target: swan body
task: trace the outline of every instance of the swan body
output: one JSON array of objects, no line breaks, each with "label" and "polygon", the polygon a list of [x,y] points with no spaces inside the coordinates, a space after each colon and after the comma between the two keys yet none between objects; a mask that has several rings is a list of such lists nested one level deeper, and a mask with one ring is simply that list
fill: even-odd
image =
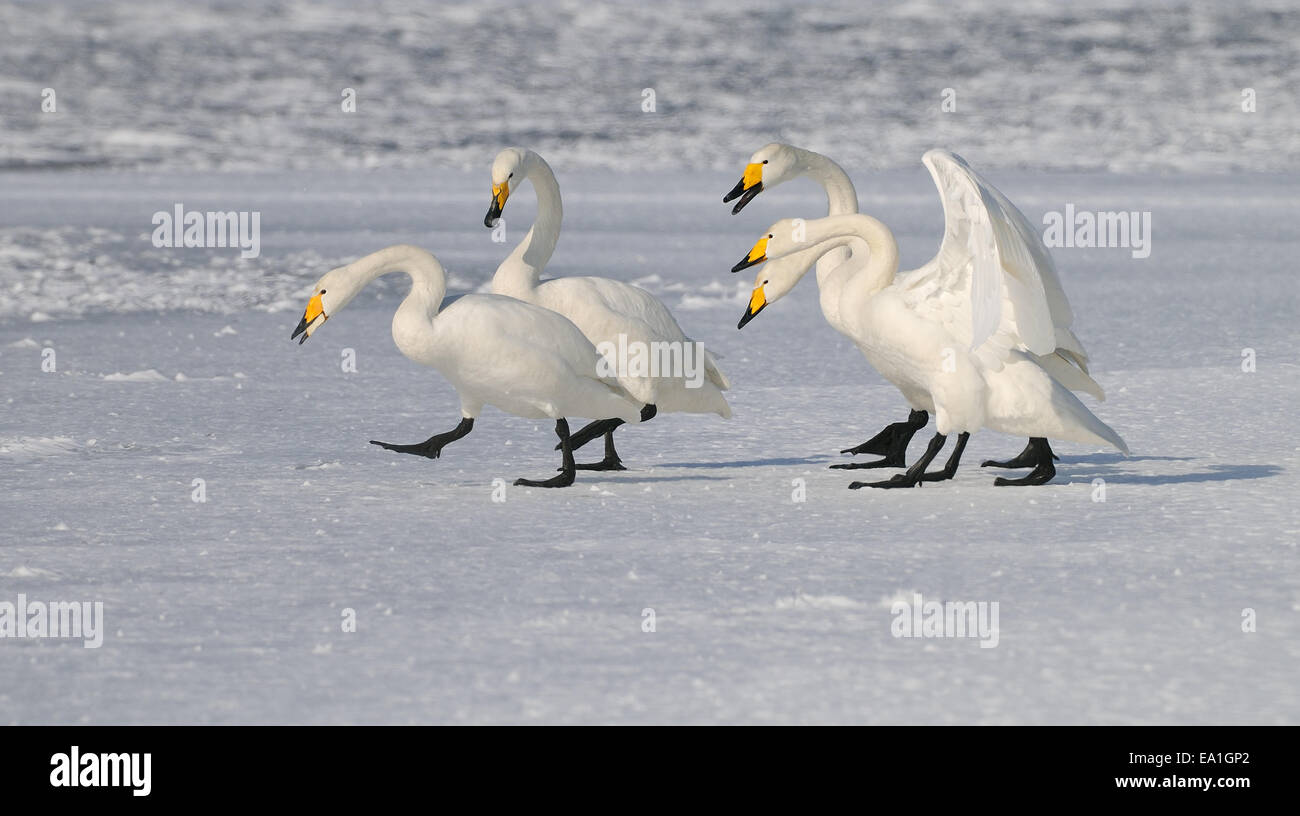
[{"label": "swan body", "polygon": [[[1089,356],[1072,330],[1073,314],[1048,250],[1025,217],[1004,195],[975,172],[959,155],[943,150],[929,150],[922,158],[941,196],[945,220],[944,238],[937,256],[913,274],[925,273],[915,280],[918,287],[945,287],[969,273],[967,266],[980,260],[979,270],[988,272],[987,296],[972,313],[980,315],[980,343],[989,336],[1002,308],[1014,309],[1020,303],[1020,329],[1026,344],[1025,352],[1067,388],[1105,400],[1104,390],[1088,373]],[[752,155],[741,182],[727,196],[740,198],[733,211],[738,212],[758,193],[805,175],[822,184],[828,198],[828,216],[858,213],[857,193],[845,171],[826,156],[786,144],[770,143]],[[841,246],[819,255],[815,247],[807,247],[777,261],[771,272],[778,277],[796,273],[785,269],[806,271],[815,262],[819,284],[848,259],[848,251]],[[839,310],[838,298],[824,294],[819,300],[825,318],[837,331],[853,337]],[[1005,286],[1008,298],[996,297]],[[994,278],[1005,273],[1001,286]]]},{"label": "swan body", "polygon": [[[302,336],[302,343],[348,303],[369,283],[381,275],[401,271],[411,277],[412,289],[393,315],[392,336],[400,352],[413,361],[436,369],[453,385],[460,399],[463,432],[435,437],[417,446],[376,443],[388,449],[436,458],[445,444],[467,433],[485,404],[524,418],[557,420],[557,429],[570,416],[638,422],[642,406],[612,377],[599,375],[600,354],[572,322],[552,311],[496,294],[460,295],[442,309],[446,287],[445,269],[431,253],[411,245],[395,245],[326,273],[319,281],[294,337]],[[567,446],[567,423],[560,440]]]},{"label": "swan body", "polygon": [[[493,200],[485,223],[491,226],[500,215],[509,195],[525,178],[532,183],[538,197],[537,219],[523,239],[497,269],[492,282],[492,293],[508,296],[559,313],[576,325],[590,342],[602,350],[634,343],[651,344],[670,343],[684,345],[692,343],[667,308],[649,292],[627,283],[600,277],[568,277],[542,281],[539,274],[549,261],[558,239],[563,211],[558,185],[549,165],[534,151],[512,147],[499,153],[492,166]],[[665,412],[714,413],[728,419],[732,412],[722,392],[731,386],[708,350],[702,350],[703,376],[693,379],[683,376],[649,376],[620,370],[619,383],[639,402]]]},{"label": "swan body", "polygon": [[[1056,333],[1049,319],[1032,311],[1047,304],[1033,299],[1031,282],[998,265],[992,272],[979,266],[990,261],[978,257],[931,264],[898,277],[898,247],[889,229],[874,217],[858,214],[834,216],[803,222],[790,218],[776,223],[736,269],[786,257],[802,250],[849,249],[849,260],[819,277],[823,303],[834,316],[833,325],[850,337],[875,368],[901,391],[913,408],[934,412],[938,434],[969,433],[985,427],[1011,434],[1110,445],[1128,454],[1126,443],[1043,366],[1034,352],[1055,341]],[[788,264],[774,269],[769,264],[759,271],[747,318],[790,290],[805,271]],[[985,288],[992,285],[999,300],[991,327],[989,316],[979,314],[981,299],[992,301]]]}]

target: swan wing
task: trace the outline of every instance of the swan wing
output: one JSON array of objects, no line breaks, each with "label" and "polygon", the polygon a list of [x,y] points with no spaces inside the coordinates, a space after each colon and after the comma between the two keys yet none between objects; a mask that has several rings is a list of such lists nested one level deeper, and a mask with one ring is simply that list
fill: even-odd
[{"label": "swan wing", "polygon": [[1072,314],[1046,247],[1020,211],[955,153],[932,149],[922,158],[940,193],[945,219],[945,230],[939,253],[932,261],[904,278],[904,294],[911,306],[944,324],[957,340],[968,343],[982,361],[995,371],[1001,368],[1013,348],[1044,356],[1064,348],[1068,361],[1087,365],[1082,346],[1069,330]]},{"label": "swan wing", "polygon": [[632,422],[639,421],[640,404],[634,401],[615,377],[600,374],[601,355],[573,323],[558,313],[504,296],[485,294],[466,294],[437,315],[444,357],[452,362],[456,381],[471,384],[479,394],[498,393],[543,404],[561,405],[565,413],[594,418],[618,417]]}]

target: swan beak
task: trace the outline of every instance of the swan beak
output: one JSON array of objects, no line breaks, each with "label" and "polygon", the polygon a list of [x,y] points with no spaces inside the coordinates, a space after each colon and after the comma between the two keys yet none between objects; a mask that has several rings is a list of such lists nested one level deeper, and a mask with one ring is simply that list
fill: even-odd
[{"label": "swan beak", "polygon": [[300,346],[312,334],[318,325],[322,324],[328,319],[323,310],[320,295],[316,294],[310,300],[303,317],[291,336],[291,340],[303,335],[299,341]]},{"label": "swan beak", "polygon": [[505,205],[510,193],[508,181],[504,181],[499,185],[493,185],[492,190],[492,200],[487,214],[484,221],[485,226],[489,228],[494,227],[497,221],[501,216]]},{"label": "swan beak", "polygon": [[741,198],[734,207],[732,213],[737,214],[755,197],[763,190],[762,175],[762,163],[751,163],[746,165],[742,178],[732,190],[722,199],[725,204],[736,198]]},{"label": "swan beak", "polygon": [[754,289],[747,310],[738,323],[737,328],[741,329],[760,312],[766,307],[767,303],[763,287],[760,285]]},{"label": "swan beak", "polygon": [[768,238],[764,237],[758,241],[744,259],[732,267],[731,272],[734,273],[742,270],[762,263],[766,261],[766,249]]}]

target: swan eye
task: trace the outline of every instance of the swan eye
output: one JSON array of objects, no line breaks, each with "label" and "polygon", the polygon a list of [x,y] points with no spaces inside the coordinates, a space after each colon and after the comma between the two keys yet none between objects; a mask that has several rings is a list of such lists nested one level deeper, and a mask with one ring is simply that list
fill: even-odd
[{"label": "swan eye", "polygon": [[326,290],[325,289],[321,289],[319,294],[323,295],[326,294]]},{"label": "swan eye", "polygon": [[508,174],[508,179],[513,178],[513,172],[512,172]]},{"label": "swan eye", "polygon": [[774,235],[772,234],[768,234],[767,238],[769,239],[773,239],[774,237]]},{"label": "swan eye", "polygon": [[763,160],[761,163],[765,165],[769,163],[769,160]]},{"label": "swan eye", "polygon": [[763,283],[763,285],[768,285],[766,284],[770,283],[770,280],[765,280]]}]

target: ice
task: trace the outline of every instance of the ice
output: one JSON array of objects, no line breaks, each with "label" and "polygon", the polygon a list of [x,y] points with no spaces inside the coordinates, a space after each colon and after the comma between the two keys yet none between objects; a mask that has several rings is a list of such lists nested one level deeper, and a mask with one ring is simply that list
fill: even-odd
[{"label": "ice", "polygon": [[[0,90],[8,100],[0,166],[19,168],[131,167],[147,172],[338,167],[421,169],[430,163],[480,169],[501,146],[521,143],[551,156],[560,172],[587,166],[635,171],[704,167],[738,173],[737,145],[747,153],[775,138],[830,153],[843,162],[873,169],[909,167],[931,146],[954,148],[985,167],[1133,171],[1298,169],[1300,146],[1294,76],[1300,21],[1291,0],[1250,0],[1225,4],[1180,0],[1156,4],[995,0],[893,3],[695,0],[652,3],[483,0],[455,8],[409,0],[383,3],[382,10],[350,0],[206,3],[147,0],[120,5],[51,0],[0,5],[6,48],[0,52]],[[57,112],[41,112],[43,89],[57,92]],[[356,112],[343,112],[343,92],[355,90]],[[1255,113],[1242,110],[1245,89],[1254,91]],[[945,90],[952,90],[955,109],[944,111]],[[647,88],[655,93],[653,113],[645,110]]]},{"label": "ice", "polygon": [[[1300,21],[1289,0],[1226,4],[1097,2],[734,3],[483,0],[468,4],[314,2],[104,3],[0,3],[0,95],[6,99],[0,154],[0,603],[32,598],[104,602],[104,645],[0,638],[0,723],[1300,723],[1300,589],[1296,409],[1300,396],[1296,210],[1300,153],[1295,67]],[[931,259],[943,233],[940,202],[919,158],[930,147],[955,149],[1039,224],[1045,211],[1151,211],[1152,257],[1140,261],[1124,248],[1053,252],[1107,402],[1084,401],[1128,440],[1133,456],[1061,443],[1056,481],[1035,489],[996,488],[980,461],[1014,455],[1025,440],[978,432],[954,481],[905,491],[846,490],[868,471],[828,470],[844,449],[907,415],[902,398],[822,319],[812,278],[737,332],[753,276],[727,271],[774,220],[824,214],[825,195],[807,179],[761,195],[738,217],[722,202],[752,151],[775,139],[827,153],[854,177],[863,208],[895,229],[906,269]],[[535,214],[526,184],[510,198],[503,245],[483,225],[492,155],[512,143],[538,149],[554,167],[565,197],[565,226],[549,275],[597,274],[636,282],[663,298],[688,334],[708,344],[732,382],[733,420],[668,414],[616,434],[627,472],[581,474],[571,490],[512,488],[514,477],[544,478],[559,464],[551,425],[488,412],[436,461],[383,452],[368,440],[415,442],[456,424],[459,405],[445,380],[399,355],[389,329],[405,280],[379,280],[302,346],[289,340],[313,282],[331,268],[393,243],[428,247],[448,266],[450,293],[481,291]],[[241,259],[238,250],[154,248],[152,215],[185,208],[261,212],[261,257]],[[891,608],[915,599],[1000,603],[998,643],[893,637]],[[57,111],[41,111],[44,89],[57,92]],[[355,114],[339,105],[345,88],[356,90]]]},{"label": "ice", "polygon": [[[727,269],[777,217],[820,214],[825,199],[804,182],[761,195],[738,217],[719,201],[737,172],[559,170],[567,222],[550,272],[634,278],[667,299],[685,330],[717,352],[732,383],[733,420],[668,414],[616,434],[628,472],[582,474],[572,490],[510,488],[515,476],[545,477],[559,462],[550,425],[489,412],[436,462],[377,450],[368,440],[417,441],[457,423],[457,401],[445,380],[399,355],[389,331],[404,282],[380,281],[300,347],[289,339],[312,283],[330,267],[395,242],[426,245],[454,270],[454,292],[480,287],[531,219],[531,192],[512,197],[508,244],[496,244],[483,226],[488,155],[479,169],[160,176],[152,194],[124,204],[117,172],[79,172],[74,199],[30,175],[0,175],[0,244],[40,249],[0,261],[0,602],[20,594],[104,602],[107,639],[98,651],[51,641],[0,641],[0,722],[444,722],[1293,723],[1300,720],[1296,494],[1300,451],[1291,428],[1298,385],[1293,174],[1184,175],[994,172],[989,177],[1036,222],[1064,204],[1154,211],[1153,256],[1137,261],[1122,249],[1054,251],[1107,402],[1086,401],[1130,442],[1133,457],[1062,443],[1056,481],[1038,489],[995,488],[980,460],[1014,454],[1024,441],[986,432],[974,435],[956,480],[907,491],[846,490],[863,473],[827,470],[843,449],[907,414],[903,401],[821,317],[812,278],[738,332],[745,281]],[[196,191],[263,210],[263,258],[242,262],[213,251],[157,250],[137,238],[153,212]],[[896,229],[907,269],[931,257],[943,230],[938,198],[921,167],[883,173],[851,165],[865,208]],[[957,639],[894,639],[887,600],[999,601],[1000,639],[996,649]],[[38,309],[52,315],[35,338],[26,315]],[[42,371],[42,348],[56,350],[58,372]],[[356,350],[355,374],[340,367],[342,349]],[[1244,610],[1255,610],[1258,632],[1242,632]],[[1242,371],[1244,348],[1255,349],[1257,371]],[[347,609],[356,613],[356,632],[341,631]],[[736,143],[737,163],[756,145]]]}]

